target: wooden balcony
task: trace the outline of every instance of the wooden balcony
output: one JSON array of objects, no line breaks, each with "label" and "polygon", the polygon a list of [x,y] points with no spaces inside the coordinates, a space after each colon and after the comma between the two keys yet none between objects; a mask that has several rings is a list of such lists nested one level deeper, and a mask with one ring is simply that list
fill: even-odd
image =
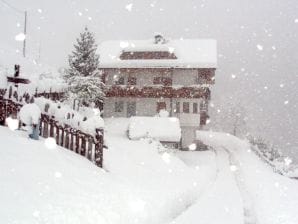
[{"label": "wooden balcony", "polygon": [[165,86],[146,86],[142,87],[134,86],[124,86],[126,85],[118,86],[115,85],[111,86],[107,86],[107,87],[106,97],[128,97],[151,98],[197,98],[210,99],[210,92],[209,88],[205,87],[183,87],[177,88]]}]

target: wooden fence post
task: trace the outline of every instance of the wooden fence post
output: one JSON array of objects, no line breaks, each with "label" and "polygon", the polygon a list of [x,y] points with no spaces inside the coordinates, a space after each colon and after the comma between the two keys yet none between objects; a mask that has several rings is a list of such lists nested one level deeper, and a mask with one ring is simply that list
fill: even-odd
[{"label": "wooden fence post", "polygon": [[103,129],[96,129],[95,142],[95,153],[94,160],[96,165],[100,167],[104,166],[103,165],[103,133]]}]

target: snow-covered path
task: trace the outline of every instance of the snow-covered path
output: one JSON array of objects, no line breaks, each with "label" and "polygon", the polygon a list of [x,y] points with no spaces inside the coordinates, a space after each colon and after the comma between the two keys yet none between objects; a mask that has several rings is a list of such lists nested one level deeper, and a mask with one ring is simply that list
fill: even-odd
[{"label": "snow-covered path", "polygon": [[[201,194],[196,204],[176,219],[173,223],[181,224],[188,223],[188,224],[197,223],[200,219],[200,223],[204,224],[221,223],[238,224],[243,223],[243,209],[241,197],[241,194],[237,185],[233,172],[231,172],[230,167],[229,155],[223,150],[213,152],[215,153],[214,161],[216,165],[214,168],[214,177],[206,189]],[[201,152],[191,152],[192,156],[189,152],[189,156],[195,157],[199,159]]]},{"label": "snow-covered path", "polygon": [[[298,223],[298,216],[297,212],[298,202],[298,181],[293,180],[276,174],[251,151],[249,144],[232,136],[222,133],[213,133],[203,132],[199,135],[204,142],[213,147],[216,155],[215,159],[217,168],[215,181],[202,195],[196,203],[172,222],[176,224],[190,224],[194,223],[211,224],[229,224],[233,223],[242,224],[291,224]],[[188,157],[193,157],[192,160],[199,159],[201,152],[194,152]],[[189,166],[193,166],[193,164],[182,158]]]}]

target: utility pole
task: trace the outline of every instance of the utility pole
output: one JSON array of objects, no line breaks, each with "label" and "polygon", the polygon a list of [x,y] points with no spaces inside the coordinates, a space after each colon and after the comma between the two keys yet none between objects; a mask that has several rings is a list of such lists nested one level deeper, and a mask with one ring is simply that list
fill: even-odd
[{"label": "utility pole", "polygon": [[27,30],[27,11],[25,11],[24,14],[25,18],[24,25],[24,33],[25,37],[23,41],[23,56],[26,57],[26,40],[27,36],[26,38]]}]

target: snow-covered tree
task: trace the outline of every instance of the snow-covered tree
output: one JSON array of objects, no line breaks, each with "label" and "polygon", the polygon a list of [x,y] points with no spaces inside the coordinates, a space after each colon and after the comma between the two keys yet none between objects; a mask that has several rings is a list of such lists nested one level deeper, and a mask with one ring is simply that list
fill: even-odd
[{"label": "snow-covered tree", "polygon": [[70,98],[79,100],[80,104],[87,106],[93,103],[98,104],[103,101],[104,95],[104,86],[99,68],[99,56],[100,55],[96,54],[97,46],[93,33],[90,32],[86,26],[84,31],[77,40],[77,42],[74,46],[75,49],[69,57],[69,66],[64,77],[67,82],[69,86],[69,96]]}]

